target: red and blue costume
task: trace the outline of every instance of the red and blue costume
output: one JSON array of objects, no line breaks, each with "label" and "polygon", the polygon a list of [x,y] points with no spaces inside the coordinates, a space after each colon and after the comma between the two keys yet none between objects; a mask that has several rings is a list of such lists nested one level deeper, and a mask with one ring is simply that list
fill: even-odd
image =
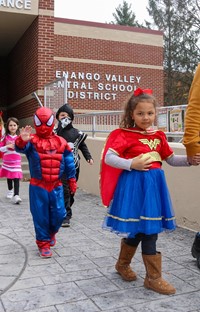
[{"label": "red and blue costume", "polygon": [[[102,227],[125,237],[135,237],[138,233],[142,233],[149,235],[162,232],[164,230],[173,230],[176,226],[175,218],[170,196],[162,167],[162,161],[173,155],[173,150],[170,148],[165,135],[162,131],[142,131],[136,128],[130,128],[126,129],[115,129],[109,136],[105,146],[101,165],[100,180],[101,197],[104,205],[108,207],[108,211]],[[150,170],[146,171],[130,170],[132,171],[123,170],[111,167],[105,163],[105,156],[108,149],[112,150],[117,156],[127,159],[131,159],[142,154],[146,157],[150,156],[152,161]]]},{"label": "red and blue costume", "polygon": [[[48,108],[42,107],[37,110],[34,117],[34,125],[36,133],[31,135],[28,141],[24,140],[22,134],[18,138],[16,141],[16,149],[17,151],[25,154],[28,160],[31,178],[30,181],[29,193],[30,201],[30,208],[34,224],[36,236],[36,242],[40,250],[45,249],[50,250],[50,246],[55,243],[55,235],[58,231],[66,214],[63,197],[63,188],[61,180],[63,173],[65,173],[69,187],[72,193],[75,193],[76,189],[75,169],[73,155],[71,149],[64,138],[62,138],[53,133],[54,123],[55,119],[52,111]],[[47,252],[50,257],[51,253]]]}]

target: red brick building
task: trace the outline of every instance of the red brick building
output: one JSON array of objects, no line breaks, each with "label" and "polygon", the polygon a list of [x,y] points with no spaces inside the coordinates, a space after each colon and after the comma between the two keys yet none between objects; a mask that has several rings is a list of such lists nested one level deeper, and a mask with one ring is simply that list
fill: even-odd
[{"label": "red brick building", "polygon": [[126,99],[135,88],[152,88],[160,104],[163,105],[163,33],[159,31],[130,27],[57,18],[54,17],[54,0],[6,0],[0,2],[0,98],[0,110],[4,111],[6,117],[14,116],[20,119],[22,123],[26,123],[33,114],[38,105],[37,101],[33,98],[32,93],[36,91],[40,99],[44,102],[44,86],[58,78],[67,75],[68,85],[68,103],[78,112],[114,110],[121,110]]}]

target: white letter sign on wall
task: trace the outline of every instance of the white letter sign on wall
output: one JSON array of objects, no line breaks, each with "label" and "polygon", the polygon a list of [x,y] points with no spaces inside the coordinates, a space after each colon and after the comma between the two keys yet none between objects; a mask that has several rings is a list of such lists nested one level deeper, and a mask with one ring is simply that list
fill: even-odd
[{"label": "white letter sign on wall", "polygon": [[118,75],[107,73],[102,74],[98,73],[84,72],[76,72],[72,71],[72,72],[56,70],[56,74],[55,75],[58,80],[63,77],[67,77],[67,90],[68,98],[80,99],[85,100],[85,99],[92,100],[104,100],[108,101],[111,100],[115,100],[118,94],[123,92],[130,93],[134,91],[138,86],[141,80],[141,76],[133,75]]},{"label": "white letter sign on wall", "polygon": [[31,10],[31,0],[0,0],[0,9],[1,7],[3,8],[7,8],[21,10]]}]

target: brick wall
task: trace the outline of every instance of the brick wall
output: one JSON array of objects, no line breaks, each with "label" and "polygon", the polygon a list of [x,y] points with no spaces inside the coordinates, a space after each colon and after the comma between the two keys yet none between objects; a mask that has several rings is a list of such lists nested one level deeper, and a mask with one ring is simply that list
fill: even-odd
[{"label": "brick wall", "polygon": [[54,50],[54,21],[53,17],[43,16],[39,16],[38,20],[38,87],[39,89],[43,89],[45,84],[55,79],[54,74],[53,66]]},{"label": "brick wall", "polygon": [[90,59],[110,61],[122,62],[142,64],[161,65],[163,60],[163,54],[162,56],[163,48],[161,47],[150,46],[148,45],[135,44],[124,42],[120,42],[96,39],[86,38],[82,38],[67,36],[67,37],[55,35],[55,56],[61,57],[62,56],[66,56],[70,58]]},{"label": "brick wall", "polygon": [[[18,42],[8,57],[8,70],[7,68],[8,76],[8,116],[14,116],[20,119],[26,118],[32,116],[34,112],[38,107],[37,101],[31,97],[32,92],[43,89],[45,83],[53,79],[53,50],[54,46],[53,17],[49,16],[39,15],[27,30]],[[43,1],[40,0],[39,5],[39,9],[44,9],[52,10],[54,6],[54,0]]]},{"label": "brick wall", "polygon": [[54,0],[39,0],[39,9],[43,9],[47,10],[46,9],[50,10],[54,10]]},{"label": "brick wall", "polygon": [[[101,76],[101,83],[105,85],[107,82],[105,78],[105,73],[115,74],[117,77],[119,74],[122,79],[125,75],[128,77],[135,74],[142,77],[139,87],[144,88],[152,88],[155,93],[160,106],[163,102],[163,71],[159,70],[148,69],[138,68],[136,69],[119,66],[116,69],[116,66],[105,65],[91,64],[87,64],[68,62],[55,62],[55,67],[60,69],[62,71],[66,71],[66,68],[70,72],[99,73]],[[112,94],[110,100],[106,100],[105,98],[94,101],[93,97],[90,99],[81,99],[76,97],[69,99],[69,102],[75,110],[120,110],[124,108],[124,103],[130,95],[130,92],[109,91],[109,93],[117,94],[116,98],[112,98]],[[98,91],[98,82],[92,82],[93,92],[97,92],[100,96],[106,92],[104,91]],[[118,87],[122,86],[130,86],[130,83],[126,82],[120,82],[122,83],[117,83]],[[77,89],[72,89],[76,95]],[[116,85],[115,82],[111,84]]]},{"label": "brick wall", "polygon": [[[69,78],[70,83],[68,87],[68,101],[76,111],[93,110],[120,110],[124,108],[124,103],[131,94],[131,87],[152,88],[161,107],[163,103],[163,56],[162,33],[145,29],[106,24],[92,23],[91,22],[66,20],[56,18],[55,37],[55,50],[54,54],[55,58],[54,68],[62,74],[63,72],[72,73],[89,73],[93,74],[98,73],[101,78],[97,81],[93,81]],[[130,76],[141,77],[139,82],[136,78],[134,83],[128,81]],[[109,81],[108,77],[109,75],[118,81]],[[85,82],[86,86],[81,89],[81,82]],[[144,39],[148,37],[153,39],[148,39],[148,44]],[[76,81],[74,87],[72,81]],[[107,86],[110,91],[106,90]],[[91,87],[87,87],[89,83]]]},{"label": "brick wall", "polygon": [[10,54],[8,58],[9,67],[8,71],[9,77],[9,84],[8,86],[9,90],[9,103],[16,101],[30,93],[33,89],[37,89],[38,79],[38,74],[37,76],[38,68],[38,17],[35,20],[22,37],[18,42],[15,47]]},{"label": "brick wall", "polygon": [[[149,30],[105,24],[76,21],[54,18],[52,13],[54,8],[54,0],[39,0],[39,14],[18,42],[7,58],[7,65],[0,61],[1,76],[0,97],[0,103],[6,102],[8,117],[12,115],[24,120],[32,116],[38,105],[37,101],[31,95],[33,91],[38,91],[40,98],[43,102],[43,95],[44,85],[56,80],[55,71],[74,73],[89,73],[93,75],[98,74],[101,80],[77,79],[74,86],[69,88],[70,93],[69,102],[79,112],[91,110],[123,110],[124,103],[130,95],[130,87],[152,88],[160,104],[163,103],[163,50],[161,39],[163,33]],[[126,81],[130,76],[135,77],[135,83]],[[61,28],[68,33],[59,34]],[[128,36],[129,40],[123,40],[123,36]],[[153,43],[147,36],[153,36]],[[117,77],[117,82],[113,79],[110,77]],[[75,30],[70,28],[73,23]],[[141,77],[138,83],[136,77]]]}]

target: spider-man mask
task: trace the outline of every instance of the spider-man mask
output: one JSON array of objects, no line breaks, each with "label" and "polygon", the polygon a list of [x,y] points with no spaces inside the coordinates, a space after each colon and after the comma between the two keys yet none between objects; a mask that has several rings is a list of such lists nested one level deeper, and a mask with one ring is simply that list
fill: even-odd
[{"label": "spider-man mask", "polygon": [[46,138],[50,136],[52,134],[55,122],[54,114],[52,110],[48,108],[44,107],[42,107],[36,110],[34,117],[34,125],[36,132],[36,133],[39,137]]}]

